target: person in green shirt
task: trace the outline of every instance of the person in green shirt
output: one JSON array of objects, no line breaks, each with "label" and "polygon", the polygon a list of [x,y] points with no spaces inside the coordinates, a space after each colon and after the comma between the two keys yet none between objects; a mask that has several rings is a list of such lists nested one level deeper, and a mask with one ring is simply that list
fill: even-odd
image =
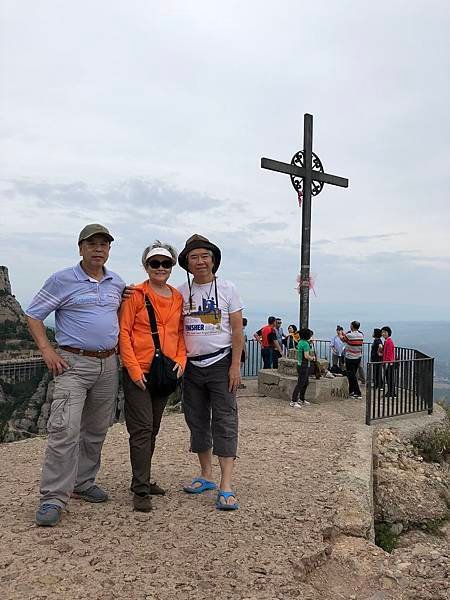
[{"label": "person in green shirt", "polygon": [[309,341],[313,335],[313,331],[307,328],[302,328],[299,332],[300,339],[297,346],[298,358],[297,370],[298,376],[298,380],[293,392],[292,399],[290,403],[290,407],[301,408],[303,404],[308,406],[309,402],[305,400],[305,394],[309,381],[309,372],[310,362],[315,360],[315,356],[310,346]]}]

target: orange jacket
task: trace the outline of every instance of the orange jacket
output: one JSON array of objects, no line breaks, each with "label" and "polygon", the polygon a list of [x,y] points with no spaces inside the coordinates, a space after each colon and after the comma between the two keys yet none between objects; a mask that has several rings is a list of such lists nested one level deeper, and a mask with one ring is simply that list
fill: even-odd
[{"label": "orange jacket", "polygon": [[133,381],[140,379],[144,372],[148,374],[155,350],[151,333],[147,309],[145,305],[145,294],[149,296],[155,311],[161,348],[165,355],[181,365],[184,370],[186,363],[186,348],[184,343],[182,313],[183,299],[181,293],[171,286],[173,300],[170,310],[164,310],[159,296],[152,290],[147,281],[136,286],[133,295],[122,302],[119,317],[120,330],[119,337],[119,345],[121,360]]}]

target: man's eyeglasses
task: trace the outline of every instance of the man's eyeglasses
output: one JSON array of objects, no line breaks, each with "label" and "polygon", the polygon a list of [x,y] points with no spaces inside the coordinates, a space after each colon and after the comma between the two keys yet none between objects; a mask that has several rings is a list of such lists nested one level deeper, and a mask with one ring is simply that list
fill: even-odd
[{"label": "man's eyeglasses", "polygon": [[153,259],[148,262],[148,265],[153,269],[158,269],[161,267],[165,269],[169,269],[173,267],[172,261],[168,259],[160,261],[156,259]]}]

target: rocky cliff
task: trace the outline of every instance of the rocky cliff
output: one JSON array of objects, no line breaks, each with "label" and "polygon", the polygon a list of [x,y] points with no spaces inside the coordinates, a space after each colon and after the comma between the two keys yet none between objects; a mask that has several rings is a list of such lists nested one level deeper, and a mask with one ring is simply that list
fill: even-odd
[{"label": "rocky cliff", "polygon": [[0,266],[0,324],[7,322],[16,323],[21,325],[25,325],[25,315],[19,303],[13,295],[9,278],[8,268],[5,266]]},{"label": "rocky cliff", "polygon": [[[32,434],[43,433],[45,429],[45,421],[41,427],[40,423],[43,419],[41,415],[45,403],[49,377],[45,376],[42,380],[42,373],[37,373],[28,381],[22,381],[15,383],[0,380],[0,441],[14,441],[28,437],[27,432]],[[25,315],[19,303],[13,294],[7,266],[0,266],[0,359],[6,361],[28,356],[30,351],[34,351],[36,347],[28,330]],[[53,340],[53,331],[47,328],[49,339]]]},{"label": "rocky cliff", "polygon": [[[30,398],[25,397],[22,402],[20,397],[10,397],[13,402],[11,408],[12,412],[3,426],[3,431],[0,437],[0,441],[7,442],[11,442],[29,438],[35,435],[42,435],[46,434],[46,425],[49,413],[53,395],[53,380],[50,379],[50,375],[46,372],[39,383],[35,391]],[[4,391],[2,396],[6,397]],[[0,392],[0,403],[2,395]]]}]

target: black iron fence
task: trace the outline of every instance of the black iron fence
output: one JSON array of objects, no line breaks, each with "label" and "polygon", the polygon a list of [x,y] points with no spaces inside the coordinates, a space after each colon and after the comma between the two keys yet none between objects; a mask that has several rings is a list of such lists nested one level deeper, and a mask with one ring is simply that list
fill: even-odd
[{"label": "black iron fence", "polygon": [[246,341],[246,359],[243,366],[242,371],[242,378],[253,378],[257,377],[258,372],[262,367],[261,348],[259,343],[255,339],[251,339]]},{"label": "black iron fence", "polygon": [[[396,360],[391,363],[369,362],[367,366],[366,407],[366,424],[370,425],[373,420],[425,411],[430,415],[433,411],[433,393],[434,359],[416,350],[399,348],[396,351]],[[400,359],[401,356],[406,356],[409,358]]]},{"label": "black iron fence", "polygon": [[[363,344],[363,354],[361,363],[366,377],[366,423],[370,424],[374,420],[424,411],[431,414],[433,410],[434,359],[414,349],[402,347],[396,347],[395,352],[396,359],[392,364],[374,363],[370,361],[371,342]],[[256,340],[248,340],[246,347],[247,351],[242,373],[243,377],[248,378],[256,377],[262,367],[261,350],[260,346]],[[315,349],[318,356],[332,363],[330,340],[315,340]]]},{"label": "black iron fence", "polygon": [[[257,377],[258,371],[263,367],[261,355],[261,348],[258,342],[253,339],[249,339],[246,344],[246,359],[242,371],[242,376],[245,378],[252,378]],[[315,340],[314,342],[316,352],[319,358],[327,359],[331,365],[331,355],[330,340]],[[363,354],[363,358],[362,363],[365,368],[370,357],[370,343],[364,343]]]}]

